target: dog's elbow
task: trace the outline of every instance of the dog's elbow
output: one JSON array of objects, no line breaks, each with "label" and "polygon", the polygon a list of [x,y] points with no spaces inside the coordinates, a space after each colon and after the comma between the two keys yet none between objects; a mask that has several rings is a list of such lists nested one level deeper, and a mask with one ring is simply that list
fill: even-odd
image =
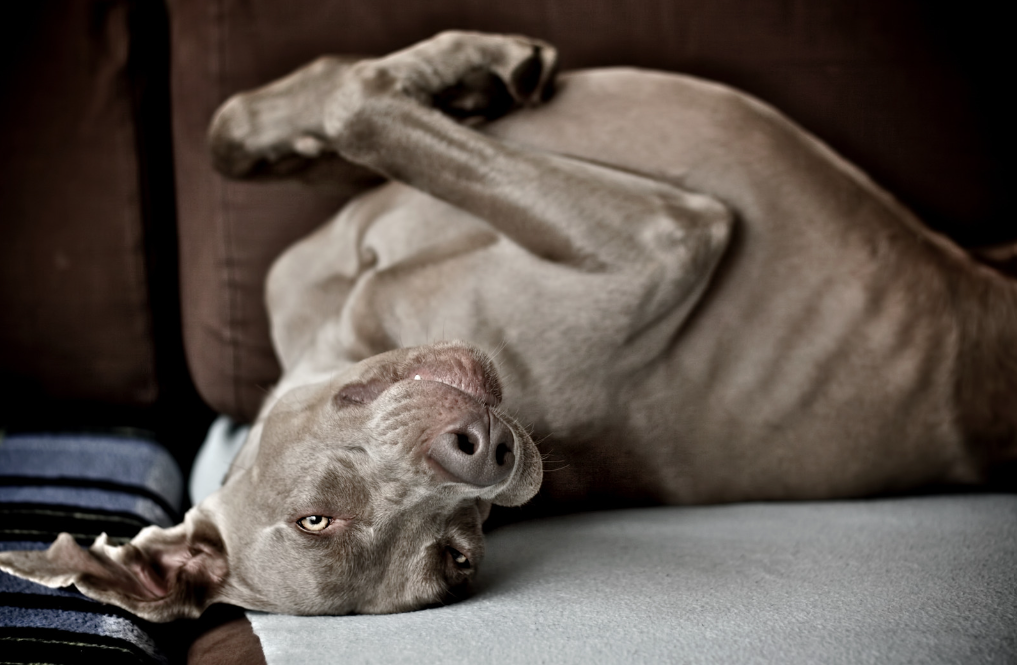
[{"label": "dog's elbow", "polygon": [[630,267],[640,297],[633,317],[634,323],[658,321],[660,317],[677,315],[680,320],[690,311],[704,291],[730,242],[734,231],[735,217],[729,208],[711,197],[695,195],[702,201],[696,201],[696,209],[690,209],[686,200],[681,209],[671,211],[643,227],[640,240],[646,249],[643,260]]},{"label": "dog's elbow", "polygon": [[654,261],[659,262],[664,270],[665,279],[680,281],[707,275],[712,271],[729,244],[734,229],[734,214],[726,205],[712,196],[681,191],[679,201],[673,201],[668,195],[659,199],[654,219],[642,227],[640,241]]}]

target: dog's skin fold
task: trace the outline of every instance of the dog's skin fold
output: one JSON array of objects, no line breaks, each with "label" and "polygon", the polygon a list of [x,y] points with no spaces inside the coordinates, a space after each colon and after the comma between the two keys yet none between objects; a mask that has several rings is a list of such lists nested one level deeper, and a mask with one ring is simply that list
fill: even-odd
[{"label": "dog's skin fold", "polygon": [[[287,176],[341,162],[382,175],[391,181],[355,199],[330,222],[282,255],[269,275],[267,294],[274,341],[284,370],[222,487],[171,529],[147,528],[125,547],[109,547],[102,538],[86,551],[65,534],[46,552],[0,553],[0,568],[52,586],[75,584],[86,594],[156,621],[198,615],[213,601],[297,614],[403,611],[454,599],[466,591],[483,555],[482,525],[493,505],[521,506],[541,490],[541,502],[567,507],[858,497],[938,485],[977,485],[1017,457],[1017,286],[934,233],[843,159],[772,109],[729,88],[681,76],[623,69],[577,72],[555,79],[555,51],[549,44],[521,37],[447,33],[375,61],[321,58],[279,82],[233,97],[218,111],[209,134],[216,167],[232,177]],[[542,452],[553,470],[542,480]]]}]

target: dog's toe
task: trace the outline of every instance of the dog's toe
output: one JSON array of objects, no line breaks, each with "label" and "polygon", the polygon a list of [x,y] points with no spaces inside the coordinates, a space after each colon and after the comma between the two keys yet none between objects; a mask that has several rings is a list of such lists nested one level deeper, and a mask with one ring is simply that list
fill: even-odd
[{"label": "dog's toe", "polygon": [[208,140],[214,167],[225,175],[233,177],[242,177],[251,172],[259,160],[259,156],[253,153],[246,144],[245,138],[251,134],[253,125],[242,96],[238,96],[232,98],[218,110],[210,126]]}]

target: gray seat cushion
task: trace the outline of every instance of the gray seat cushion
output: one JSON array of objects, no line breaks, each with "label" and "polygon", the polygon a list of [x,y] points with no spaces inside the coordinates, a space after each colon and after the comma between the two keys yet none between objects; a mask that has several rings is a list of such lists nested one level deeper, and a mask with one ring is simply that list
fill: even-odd
[{"label": "gray seat cushion", "polygon": [[400,615],[337,617],[294,617],[248,613],[270,663],[501,663],[672,662],[707,663],[1017,663],[1017,495],[973,495],[803,504],[759,504],[688,508],[663,508],[586,514],[519,524],[492,532],[476,596],[455,605]]}]

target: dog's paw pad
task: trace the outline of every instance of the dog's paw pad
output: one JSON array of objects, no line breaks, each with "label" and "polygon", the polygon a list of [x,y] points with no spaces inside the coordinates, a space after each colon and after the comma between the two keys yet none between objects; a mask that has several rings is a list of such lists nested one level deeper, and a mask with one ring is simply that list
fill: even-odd
[{"label": "dog's paw pad", "polygon": [[494,35],[449,30],[418,46],[416,55],[432,63],[427,72],[441,72],[435,81],[440,86],[433,93],[435,105],[452,115],[460,117],[480,116],[492,119],[521,106],[534,105],[547,99],[553,91],[553,82],[557,69],[557,51],[553,46],[540,40],[516,35]]},{"label": "dog's paw pad", "polygon": [[438,92],[433,99],[434,105],[445,113],[457,118],[475,118],[494,119],[509,112],[516,104],[516,100],[504,81],[488,69],[477,69],[470,72],[458,83]]},{"label": "dog's paw pad", "polygon": [[545,101],[553,94],[553,85],[557,69],[557,50],[549,44],[531,38],[511,38],[515,42],[508,58],[509,66],[505,79],[509,89],[516,102],[523,105],[530,105]]},{"label": "dog's paw pad", "polygon": [[533,56],[518,64],[510,75],[509,85],[516,98],[522,102],[529,100],[534,96],[541,82],[543,67],[543,63],[540,57],[541,47],[535,46]]}]

